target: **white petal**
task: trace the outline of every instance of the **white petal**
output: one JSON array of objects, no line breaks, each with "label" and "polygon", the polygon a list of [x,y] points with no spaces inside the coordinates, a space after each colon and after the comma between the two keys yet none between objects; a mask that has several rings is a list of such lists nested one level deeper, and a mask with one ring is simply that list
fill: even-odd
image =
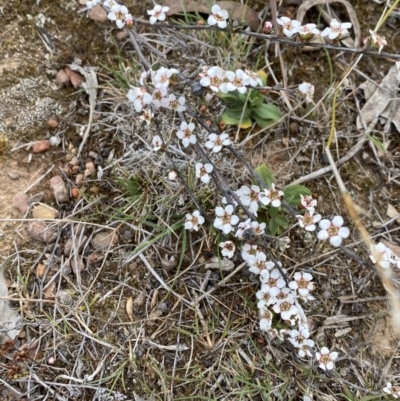
[{"label": "white petal", "polygon": [[343,225],[344,221],[342,216],[335,216],[332,220],[332,224],[337,227],[341,227]]},{"label": "white petal", "polygon": [[337,236],[334,236],[330,238],[330,244],[335,247],[337,247],[341,245],[342,241],[342,236],[341,238],[338,234]]},{"label": "white petal", "polygon": [[339,232],[338,230],[338,235],[343,238],[347,238],[350,234],[350,232],[349,228],[345,227],[340,227]]}]

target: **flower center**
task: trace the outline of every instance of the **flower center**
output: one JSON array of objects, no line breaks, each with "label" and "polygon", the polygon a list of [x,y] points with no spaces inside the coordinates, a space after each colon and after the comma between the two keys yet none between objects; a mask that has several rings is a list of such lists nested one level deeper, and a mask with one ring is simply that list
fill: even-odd
[{"label": "flower center", "polygon": [[338,234],[339,228],[334,226],[335,225],[331,225],[327,231],[330,237],[337,236]]}]

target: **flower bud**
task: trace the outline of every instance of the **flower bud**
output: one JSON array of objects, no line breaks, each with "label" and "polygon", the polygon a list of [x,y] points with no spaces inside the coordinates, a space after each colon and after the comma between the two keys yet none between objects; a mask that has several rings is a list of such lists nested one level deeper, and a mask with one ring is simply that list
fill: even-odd
[{"label": "flower bud", "polygon": [[273,29],[273,24],[269,21],[265,21],[262,32],[265,34],[266,34],[270,33]]}]

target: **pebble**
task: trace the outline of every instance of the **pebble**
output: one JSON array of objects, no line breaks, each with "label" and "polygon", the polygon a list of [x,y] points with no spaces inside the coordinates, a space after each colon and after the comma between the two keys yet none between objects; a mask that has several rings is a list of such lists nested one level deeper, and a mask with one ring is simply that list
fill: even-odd
[{"label": "pebble", "polygon": [[20,177],[21,176],[17,173],[13,172],[9,172],[8,175],[10,179],[14,180],[18,180]]},{"label": "pebble", "polygon": [[80,195],[80,192],[78,188],[74,187],[71,190],[71,195],[74,199],[78,199]]},{"label": "pebble", "polygon": [[103,22],[107,21],[107,14],[103,7],[99,5],[95,5],[90,11],[88,15],[92,20]]},{"label": "pebble", "polygon": [[75,274],[79,273],[83,271],[85,267],[83,260],[84,259],[80,256],[78,257],[73,257],[70,261],[70,263],[69,263],[72,270]]},{"label": "pebble", "polygon": [[55,79],[58,84],[65,85],[68,83],[69,83],[70,80],[68,76],[64,70],[60,70],[56,75]]},{"label": "pebble", "polygon": [[94,152],[95,151],[90,151],[88,155],[92,158],[95,159],[99,156],[98,153]]},{"label": "pebble", "polygon": [[17,209],[20,213],[25,214],[29,207],[29,205],[28,196],[23,192],[18,192],[18,193],[14,195],[12,204],[13,208]]},{"label": "pebble", "polygon": [[51,117],[47,122],[48,126],[51,128],[56,128],[59,124],[59,123],[56,117]]},{"label": "pebble", "polygon": [[56,226],[54,224],[48,225],[43,221],[34,221],[29,224],[27,231],[31,238],[37,241],[43,242],[49,244],[55,242],[58,235],[58,231]]},{"label": "pebble", "polygon": [[38,277],[43,277],[45,273],[46,269],[46,266],[44,264],[40,263],[41,264],[38,264],[36,269],[36,273]]},{"label": "pebble", "polygon": [[50,186],[57,201],[61,203],[63,202],[67,202],[69,199],[69,193],[66,185],[63,180],[61,176],[57,175],[57,176],[52,177],[50,181]]},{"label": "pebble", "polygon": [[83,184],[84,180],[84,178],[85,178],[83,174],[78,174],[76,177],[75,182],[77,186],[81,186]]},{"label": "pebble", "polygon": [[61,143],[61,138],[59,136],[55,135],[55,136],[50,137],[50,144],[52,147],[56,147],[60,145]]},{"label": "pebble", "polygon": [[95,174],[96,173],[96,169],[94,163],[92,162],[87,162],[86,165],[86,169],[84,173],[84,176],[87,177]]},{"label": "pebble", "polygon": [[87,263],[89,266],[93,266],[94,265],[98,262],[102,260],[104,258],[104,254],[97,252],[89,255],[87,259]]},{"label": "pebble", "polygon": [[32,150],[34,153],[38,153],[46,151],[50,146],[50,141],[48,140],[40,140],[42,141],[35,142],[32,146]]},{"label": "pebble", "polygon": [[87,236],[83,236],[81,237],[79,236],[75,238],[75,245],[74,247],[74,242],[72,238],[69,238],[65,244],[64,249],[64,255],[69,256],[74,248],[75,248],[80,252],[86,243],[88,237]]},{"label": "pebble", "polygon": [[109,248],[115,245],[119,242],[119,235],[114,231],[101,231],[93,236],[92,240],[92,244],[95,248],[100,249],[104,249]]},{"label": "pebble", "polygon": [[34,219],[39,219],[43,220],[48,219],[54,219],[59,216],[59,212],[55,209],[49,206],[42,204],[33,207],[32,214],[32,215]]},{"label": "pebble", "polygon": [[71,83],[75,89],[79,88],[81,85],[85,80],[83,76],[77,72],[68,67],[65,67],[64,70],[67,75],[69,78]]},{"label": "pebble", "polygon": [[41,202],[45,196],[45,193],[43,192],[39,192],[29,197],[28,201],[31,206],[34,203]]}]

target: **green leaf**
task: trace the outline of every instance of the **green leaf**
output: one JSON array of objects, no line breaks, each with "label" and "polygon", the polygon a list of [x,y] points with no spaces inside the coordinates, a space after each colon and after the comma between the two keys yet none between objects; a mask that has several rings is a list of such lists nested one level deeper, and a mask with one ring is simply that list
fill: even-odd
[{"label": "green leaf", "polygon": [[[240,115],[238,119],[235,115],[231,116],[226,110],[222,113],[221,117],[225,124],[232,125],[239,125],[240,121]],[[243,118],[240,127],[244,129],[252,126],[252,121],[248,116],[247,118]]]},{"label": "green leaf", "polygon": [[272,235],[280,234],[287,228],[289,224],[288,220],[285,216],[279,215],[276,216],[270,219],[268,227],[271,234]]},{"label": "green leaf", "polygon": [[256,115],[252,114],[251,117],[256,122],[259,127],[264,128],[265,128],[271,125],[276,121],[274,120],[265,120],[261,118]]},{"label": "green leaf", "polygon": [[224,113],[226,113],[231,117],[239,119],[243,116],[243,118],[247,118],[250,117],[251,111],[252,110],[248,109],[244,110],[243,107],[234,107],[236,108],[227,107],[224,111]]},{"label": "green leaf", "polygon": [[264,164],[262,164],[255,169],[255,171],[260,177],[263,181],[268,187],[274,182],[274,178],[270,169]]},{"label": "green leaf", "polygon": [[290,204],[294,206],[297,206],[300,202],[300,195],[306,195],[311,196],[311,192],[309,189],[302,185],[293,185],[286,187],[284,190],[284,197],[286,201]]},{"label": "green leaf", "polygon": [[257,106],[257,107],[253,109],[253,114],[264,120],[271,120],[276,121],[280,119],[282,115],[277,107],[271,104],[266,104],[264,103]]},{"label": "green leaf", "polygon": [[242,108],[246,101],[246,95],[235,92],[231,92],[224,94],[226,93],[219,92],[218,95],[225,103],[230,103],[239,106],[241,104]]}]

